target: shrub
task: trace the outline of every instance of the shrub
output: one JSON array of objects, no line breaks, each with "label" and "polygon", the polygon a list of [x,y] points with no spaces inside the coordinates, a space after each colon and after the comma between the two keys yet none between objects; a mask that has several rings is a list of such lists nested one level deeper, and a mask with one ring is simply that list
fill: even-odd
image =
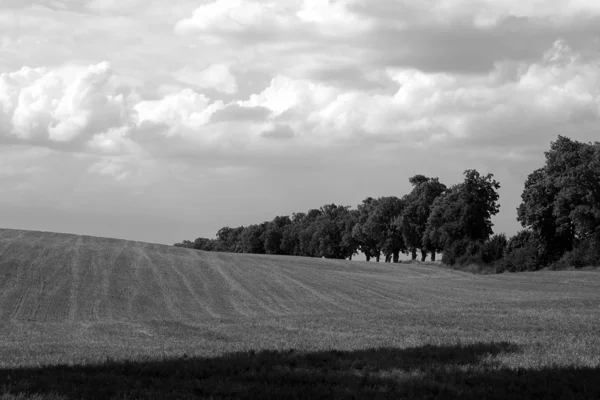
[{"label": "shrub", "polygon": [[537,246],[533,243],[528,243],[523,247],[515,249],[509,252],[500,260],[496,264],[497,273],[506,271],[510,272],[533,271],[538,270],[541,266],[539,258]]},{"label": "shrub", "polygon": [[442,261],[449,265],[456,265],[465,266],[474,265],[485,266],[486,272],[497,262],[502,259],[506,247],[508,242],[504,234],[493,235],[487,242],[471,241],[465,239],[455,242],[444,251]]},{"label": "shrub", "polygon": [[567,252],[562,256],[560,260],[553,264],[553,269],[580,268],[588,266],[600,266],[600,231],[599,233],[592,235],[576,244],[572,251]]}]

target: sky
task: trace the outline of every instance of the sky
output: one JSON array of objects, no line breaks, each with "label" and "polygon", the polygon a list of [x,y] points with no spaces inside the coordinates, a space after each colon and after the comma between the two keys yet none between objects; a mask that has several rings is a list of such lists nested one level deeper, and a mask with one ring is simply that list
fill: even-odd
[{"label": "sky", "polygon": [[280,0],[276,2],[249,0],[190,1],[186,0],[0,0],[0,227],[74,233],[170,244],[186,239],[213,237],[220,227],[247,225],[333,203],[355,207],[366,197],[402,196],[412,190],[408,178],[418,173],[437,178],[449,186],[462,181],[466,168],[492,174],[500,183],[500,212],[494,219],[494,231],[514,234],[520,227],[515,214],[527,175],[544,164],[544,153],[559,134],[584,142],[600,140],[600,1],[588,0]]}]

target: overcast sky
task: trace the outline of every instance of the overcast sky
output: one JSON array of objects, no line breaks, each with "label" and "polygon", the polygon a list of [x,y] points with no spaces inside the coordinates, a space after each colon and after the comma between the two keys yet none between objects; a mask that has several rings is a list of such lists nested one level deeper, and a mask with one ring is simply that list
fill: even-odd
[{"label": "overcast sky", "polygon": [[500,182],[501,213],[495,218],[495,232],[517,232],[516,212],[526,175],[543,164],[543,153],[559,133],[581,141],[600,140],[600,0],[281,0],[271,2],[246,0],[189,1],[185,0],[0,0],[0,227],[80,233],[170,244],[200,236],[212,237],[220,227],[246,225],[332,203],[355,206],[366,197],[401,196],[410,191],[409,177],[419,173],[438,178],[449,186],[462,180],[465,168],[493,173]]}]

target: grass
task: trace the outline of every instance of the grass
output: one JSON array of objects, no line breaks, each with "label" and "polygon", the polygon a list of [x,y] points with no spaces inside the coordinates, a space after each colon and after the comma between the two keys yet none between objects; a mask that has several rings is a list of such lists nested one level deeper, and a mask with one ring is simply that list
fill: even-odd
[{"label": "grass", "polygon": [[343,351],[299,352],[292,349],[287,351],[251,351],[210,358],[182,357],[171,359],[113,362],[82,366],[60,366],[6,370],[0,371],[0,379],[9,380],[13,395],[4,395],[7,399],[30,395],[52,399],[75,398],[252,398],[260,399],[277,398],[307,399],[324,398],[459,398],[467,399],[542,398],[597,398],[600,394],[599,368],[557,366],[535,369],[503,367],[496,359],[498,355],[519,353],[520,347],[507,343],[484,343],[472,345],[440,346],[425,346],[405,349],[383,348],[355,351]]},{"label": "grass", "polygon": [[0,399],[155,398],[531,398],[600,399],[600,273],[596,271],[570,271],[491,275],[474,275],[427,264],[381,264],[298,258],[208,253],[135,242],[48,233],[0,230]]}]

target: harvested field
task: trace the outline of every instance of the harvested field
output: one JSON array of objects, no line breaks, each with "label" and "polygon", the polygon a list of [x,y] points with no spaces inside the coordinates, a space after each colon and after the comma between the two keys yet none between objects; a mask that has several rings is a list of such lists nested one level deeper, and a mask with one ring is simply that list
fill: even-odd
[{"label": "harvested field", "polygon": [[209,253],[161,245],[63,234],[0,229],[0,399],[37,398],[234,398],[238,397],[347,398],[402,398],[600,398],[600,273],[596,271],[537,272],[508,275],[473,275],[426,264],[391,264],[238,254]]}]

